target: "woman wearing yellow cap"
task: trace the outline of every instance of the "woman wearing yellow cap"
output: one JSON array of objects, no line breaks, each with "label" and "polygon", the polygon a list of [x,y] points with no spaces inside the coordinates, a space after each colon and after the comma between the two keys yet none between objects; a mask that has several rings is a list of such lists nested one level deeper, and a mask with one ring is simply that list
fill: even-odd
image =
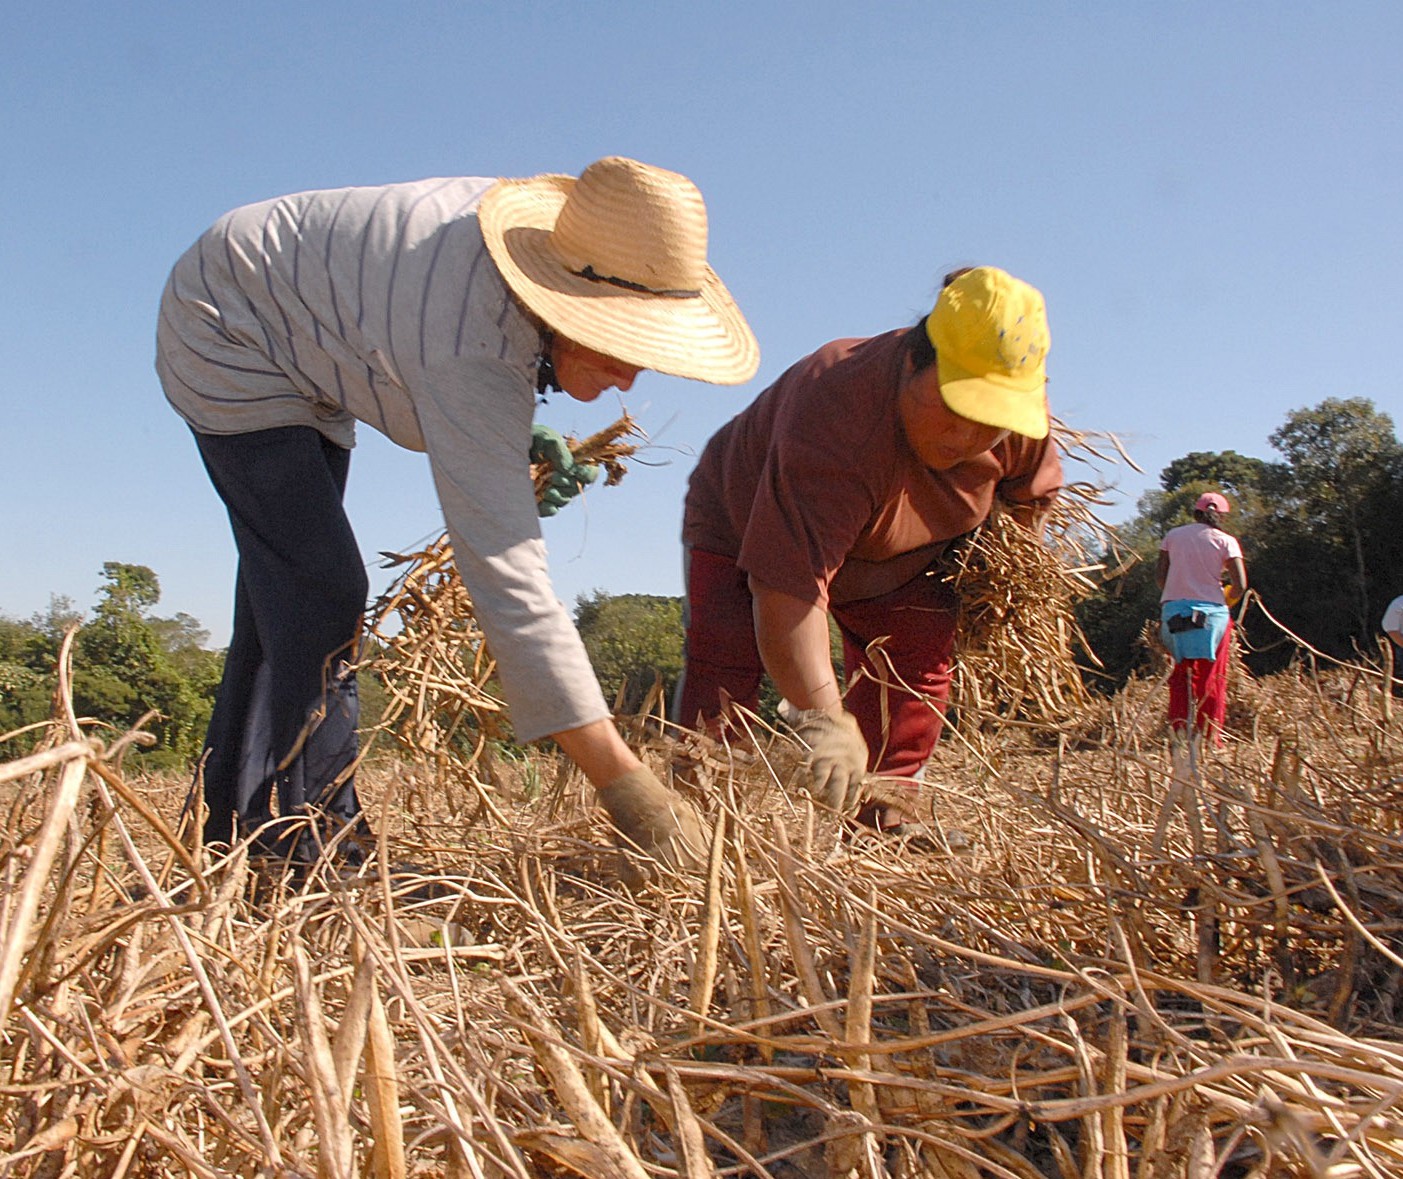
[{"label": "woman wearing yellow cap", "polygon": [[[954,595],[931,571],[952,541],[984,522],[998,498],[1031,525],[1062,486],[1061,464],[1049,434],[1044,365],[1049,343],[1043,299],[1038,290],[995,267],[979,267],[950,274],[931,313],[917,325],[867,339],[836,340],[796,364],[710,440],[690,481],[683,530],[687,559],[686,663],[673,711],[679,722],[719,729],[726,700],[753,708],[764,672],[798,714],[796,729],[809,746],[809,787],[830,805],[851,814],[858,809],[866,772],[910,780],[919,773],[938,739],[948,692],[955,623]],[[915,819],[908,806],[863,806],[858,818],[886,830]],[[840,686],[829,654],[828,615],[843,633],[847,687]]]}]

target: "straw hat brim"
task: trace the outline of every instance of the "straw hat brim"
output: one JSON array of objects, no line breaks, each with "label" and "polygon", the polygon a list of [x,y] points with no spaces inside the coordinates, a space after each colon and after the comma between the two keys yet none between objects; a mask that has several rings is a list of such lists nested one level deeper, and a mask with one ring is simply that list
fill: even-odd
[{"label": "straw hat brim", "polygon": [[674,297],[635,292],[584,278],[569,271],[551,247],[551,232],[576,178],[566,175],[544,175],[526,179],[502,179],[484,195],[477,214],[487,248],[511,291],[551,329],[591,349],[640,368],[718,384],[740,384],[750,379],[759,367],[759,346],[736,302],[718,276],[708,266],[698,296]]}]

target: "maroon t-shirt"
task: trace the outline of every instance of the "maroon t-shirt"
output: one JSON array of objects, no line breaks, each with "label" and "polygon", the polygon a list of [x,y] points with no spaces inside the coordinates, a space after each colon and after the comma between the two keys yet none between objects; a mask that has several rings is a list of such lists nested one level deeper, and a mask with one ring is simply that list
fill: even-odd
[{"label": "maroon t-shirt", "polygon": [[709,441],[690,479],[682,536],[687,545],[729,557],[761,584],[809,602],[839,604],[878,596],[904,585],[937,558],[950,541],[987,519],[996,495],[1008,503],[1036,508],[1048,505],[1063,483],[1056,444],[1012,435],[986,453],[944,472],[926,468],[908,444],[900,422],[897,399],[908,328],[867,339],[834,341],[794,365]]}]

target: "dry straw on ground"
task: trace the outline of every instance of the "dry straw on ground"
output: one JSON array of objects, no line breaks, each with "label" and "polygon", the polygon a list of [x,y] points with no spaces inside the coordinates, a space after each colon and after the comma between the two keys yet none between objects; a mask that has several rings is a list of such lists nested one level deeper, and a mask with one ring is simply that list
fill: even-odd
[{"label": "dry straw on ground", "polygon": [[354,875],[324,864],[296,882],[196,846],[175,827],[186,785],[140,779],[122,768],[124,740],[107,746],[68,716],[41,752],[0,766],[8,813],[0,849],[0,1169],[5,1175],[822,1176],[1036,1177],[1381,1176],[1403,1173],[1403,1048],[1398,1039],[1403,735],[1383,710],[1378,669],[1360,667],[1238,683],[1228,742],[1172,775],[1161,746],[1162,684],[1146,679],[1063,725],[1024,719],[942,744],[923,791],[948,847],[906,846],[852,833],[789,786],[798,754],[787,738],[760,730],[745,747],[712,747],[643,716],[628,724],[632,741],[661,773],[685,751],[696,800],[716,831],[704,879],[661,879],[633,894],[618,886],[606,823],[577,774],[545,754],[517,763],[386,759],[360,772],[380,848]]}]

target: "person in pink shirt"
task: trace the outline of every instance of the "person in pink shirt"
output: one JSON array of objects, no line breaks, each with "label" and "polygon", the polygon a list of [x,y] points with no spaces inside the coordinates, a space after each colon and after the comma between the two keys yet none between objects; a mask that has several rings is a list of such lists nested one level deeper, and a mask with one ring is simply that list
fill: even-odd
[{"label": "person in pink shirt", "polygon": [[[1169,717],[1172,732],[1179,734],[1188,730],[1192,696],[1195,729],[1220,743],[1226,711],[1226,684],[1232,623],[1229,606],[1240,600],[1248,584],[1239,540],[1222,529],[1221,520],[1231,509],[1223,495],[1211,491],[1200,496],[1194,507],[1195,522],[1170,529],[1161,543],[1157,573],[1161,596],[1161,634],[1175,662],[1170,678]],[[1226,597],[1222,580],[1225,570],[1230,582]]]}]

